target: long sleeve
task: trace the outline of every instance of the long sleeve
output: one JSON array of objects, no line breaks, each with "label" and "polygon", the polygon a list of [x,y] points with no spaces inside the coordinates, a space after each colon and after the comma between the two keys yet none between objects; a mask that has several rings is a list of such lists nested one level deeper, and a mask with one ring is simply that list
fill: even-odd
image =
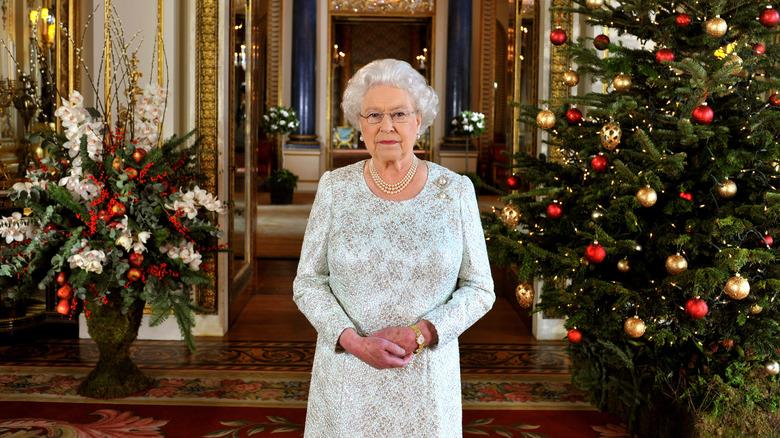
[{"label": "long sleeve", "polygon": [[484,235],[473,185],[467,177],[463,176],[461,181],[460,200],[463,238],[463,251],[457,286],[450,300],[426,314],[424,318],[431,322],[436,328],[439,339],[439,345],[445,344],[455,339],[491,309],[495,300],[494,285],[487,253]]},{"label": "long sleeve", "polygon": [[293,284],[293,299],[301,311],[316,329],[327,345],[332,345],[335,349],[340,335],[346,329],[355,327],[332,292],[330,286],[328,259],[328,246],[333,217],[332,211],[333,199],[331,173],[327,171],[321,178],[307,225],[296,277]]}]

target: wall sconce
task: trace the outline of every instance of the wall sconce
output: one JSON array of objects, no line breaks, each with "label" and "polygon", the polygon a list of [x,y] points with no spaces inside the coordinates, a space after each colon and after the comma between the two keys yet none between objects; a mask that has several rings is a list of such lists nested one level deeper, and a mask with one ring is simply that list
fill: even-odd
[{"label": "wall sconce", "polygon": [[332,54],[333,62],[334,66],[338,67],[342,67],[344,64],[345,53],[341,51],[338,50],[338,45],[334,43],[333,50],[333,56]]},{"label": "wall sconce", "polygon": [[239,65],[242,69],[246,70],[246,44],[241,44],[240,48],[240,52],[234,52],[234,66],[239,68]]},{"label": "wall sconce", "polygon": [[425,70],[426,68],[427,54],[427,48],[423,48],[423,54],[416,57],[417,65],[418,69],[421,70]]}]

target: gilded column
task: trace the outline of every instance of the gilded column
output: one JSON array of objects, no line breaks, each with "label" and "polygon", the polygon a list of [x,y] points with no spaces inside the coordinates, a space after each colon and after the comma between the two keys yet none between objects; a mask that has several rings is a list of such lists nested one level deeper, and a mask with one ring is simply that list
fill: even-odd
[{"label": "gilded column", "polygon": [[316,38],[316,25],[317,4],[316,0],[293,0],[293,16],[292,31],[294,36],[292,46],[291,91],[292,107],[298,114],[300,121],[298,129],[291,134],[289,142],[292,145],[308,145],[312,147],[319,147],[316,132]]}]

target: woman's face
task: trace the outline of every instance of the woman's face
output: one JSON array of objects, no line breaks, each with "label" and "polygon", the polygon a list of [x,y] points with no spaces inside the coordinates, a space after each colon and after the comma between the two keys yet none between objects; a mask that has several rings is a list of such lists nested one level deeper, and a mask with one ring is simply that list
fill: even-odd
[{"label": "woman's face", "polygon": [[[372,157],[382,161],[396,161],[406,157],[412,153],[420,127],[422,116],[418,109],[413,106],[413,102],[408,93],[398,87],[384,86],[370,88],[363,98],[359,120],[362,136],[368,150]],[[393,118],[400,119],[401,113],[406,114],[405,122],[393,121]],[[382,121],[374,124],[370,123],[372,119],[376,120],[380,116]],[[373,117],[363,117],[372,115]]]}]

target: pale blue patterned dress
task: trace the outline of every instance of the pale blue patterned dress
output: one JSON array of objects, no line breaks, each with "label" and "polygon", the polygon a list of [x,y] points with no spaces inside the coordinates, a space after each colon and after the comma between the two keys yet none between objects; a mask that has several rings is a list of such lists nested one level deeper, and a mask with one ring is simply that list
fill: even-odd
[{"label": "pale blue patterned dress", "polygon": [[[430,162],[427,183],[416,197],[403,201],[387,201],[372,193],[363,177],[364,161],[326,173],[322,176],[307,227],[294,287],[294,300],[318,332],[304,436],[315,438],[462,437],[462,415],[458,336],[491,308],[495,298],[492,279],[473,185],[469,179]],[[336,347],[340,334],[350,326],[363,336],[389,326],[407,326],[426,318],[437,328],[439,344],[424,349],[404,368],[377,370]]]}]

